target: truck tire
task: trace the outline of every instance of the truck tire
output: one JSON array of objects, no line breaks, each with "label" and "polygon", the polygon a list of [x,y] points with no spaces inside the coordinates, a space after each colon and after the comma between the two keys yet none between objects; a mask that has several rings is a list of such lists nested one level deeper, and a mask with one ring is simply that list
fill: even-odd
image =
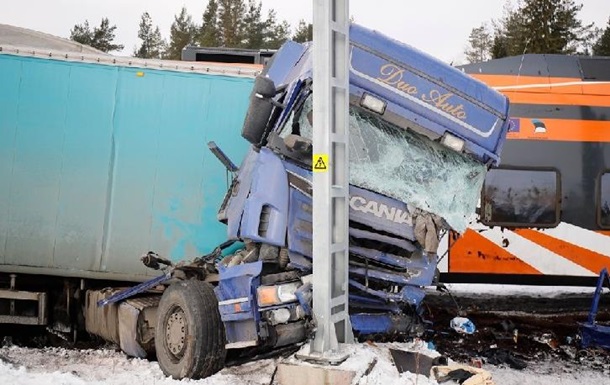
[{"label": "truck tire", "polygon": [[164,292],[159,304],[155,337],[155,348],[158,362],[160,367],[165,374],[176,379],[191,378],[195,379],[210,376],[223,368],[226,355],[224,326],[221,320],[217,300],[212,287],[209,283],[198,281],[183,281],[171,285]]}]

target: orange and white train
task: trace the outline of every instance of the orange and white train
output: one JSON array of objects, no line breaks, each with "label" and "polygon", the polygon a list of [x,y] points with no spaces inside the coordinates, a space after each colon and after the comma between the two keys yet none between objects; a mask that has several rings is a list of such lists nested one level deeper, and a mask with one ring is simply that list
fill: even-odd
[{"label": "orange and white train", "polygon": [[512,123],[502,155],[501,167],[490,171],[482,191],[478,217],[463,235],[449,234],[443,242],[448,252],[441,266],[445,282],[479,282],[556,285],[589,285],[604,267],[610,268],[610,57],[589,57],[530,54],[463,66],[461,69],[507,95],[510,99]]}]

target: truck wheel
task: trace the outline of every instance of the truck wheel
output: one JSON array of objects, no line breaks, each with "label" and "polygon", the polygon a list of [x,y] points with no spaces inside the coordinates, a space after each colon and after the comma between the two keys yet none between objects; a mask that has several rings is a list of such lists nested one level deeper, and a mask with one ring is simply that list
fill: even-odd
[{"label": "truck wheel", "polygon": [[209,283],[198,281],[184,281],[170,285],[163,294],[158,309],[157,323],[155,333],[155,347],[159,366],[165,374],[176,379],[191,378],[195,379],[210,376],[223,368],[226,355],[224,326],[221,320],[217,300],[212,287]]}]

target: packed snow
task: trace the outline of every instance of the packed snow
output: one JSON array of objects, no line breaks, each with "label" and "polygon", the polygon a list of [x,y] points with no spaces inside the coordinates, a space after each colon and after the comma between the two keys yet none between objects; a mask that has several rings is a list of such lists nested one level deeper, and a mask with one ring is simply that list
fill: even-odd
[{"label": "packed snow", "polygon": [[[243,365],[226,368],[212,377],[200,380],[189,380],[177,381],[164,376],[157,363],[139,359],[130,358],[119,352],[107,349],[93,350],[70,350],[58,348],[32,349],[12,345],[0,348],[0,378],[2,384],[21,385],[38,385],[42,384],[65,385],[165,385],[185,384],[228,385],[254,385],[271,384],[273,374],[280,359],[270,359],[254,361]],[[437,382],[425,376],[408,373],[399,374],[393,363],[388,348],[393,348],[410,351],[415,351],[432,356],[439,355],[435,350],[429,350],[424,342],[410,343],[378,344],[359,344],[347,347],[350,357],[338,368],[352,370],[357,373],[353,385],[436,385]],[[495,384],[502,385],[526,384],[531,385],[558,384],[575,385],[608,383],[608,377],[600,372],[569,367],[557,362],[530,363],[528,369],[520,371],[488,365],[482,367],[491,372]],[[364,374],[376,357],[377,361],[368,375]],[[296,358],[290,357],[285,360],[296,362]]]}]

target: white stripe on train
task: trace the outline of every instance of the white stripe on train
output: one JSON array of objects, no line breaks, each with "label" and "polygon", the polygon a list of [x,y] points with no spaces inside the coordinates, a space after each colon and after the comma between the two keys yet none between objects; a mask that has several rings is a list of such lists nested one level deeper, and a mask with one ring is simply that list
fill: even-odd
[{"label": "white stripe on train", "polygon": [[[556,275],[587,276],[597,276],[599,272],[593,272],[541,246],[507,229],[502,230],[498,227],[490,228],[476,221],[469,228],[505,250],[534,268],[543,274]],[[544,234],[564,241],[608,257],[608,266],[610,266],[610,237],[605,235],[570,224],[561,222],[556,228],[535,230]],[[439,249],[439,255],[443,255],[446,251],[448,246],[448,234],[441,241]],[[439,266],[439,271],[448,273],[448,257],[444,257]],[[506,248],[502,246],[504,238],[509,242]]]}]

